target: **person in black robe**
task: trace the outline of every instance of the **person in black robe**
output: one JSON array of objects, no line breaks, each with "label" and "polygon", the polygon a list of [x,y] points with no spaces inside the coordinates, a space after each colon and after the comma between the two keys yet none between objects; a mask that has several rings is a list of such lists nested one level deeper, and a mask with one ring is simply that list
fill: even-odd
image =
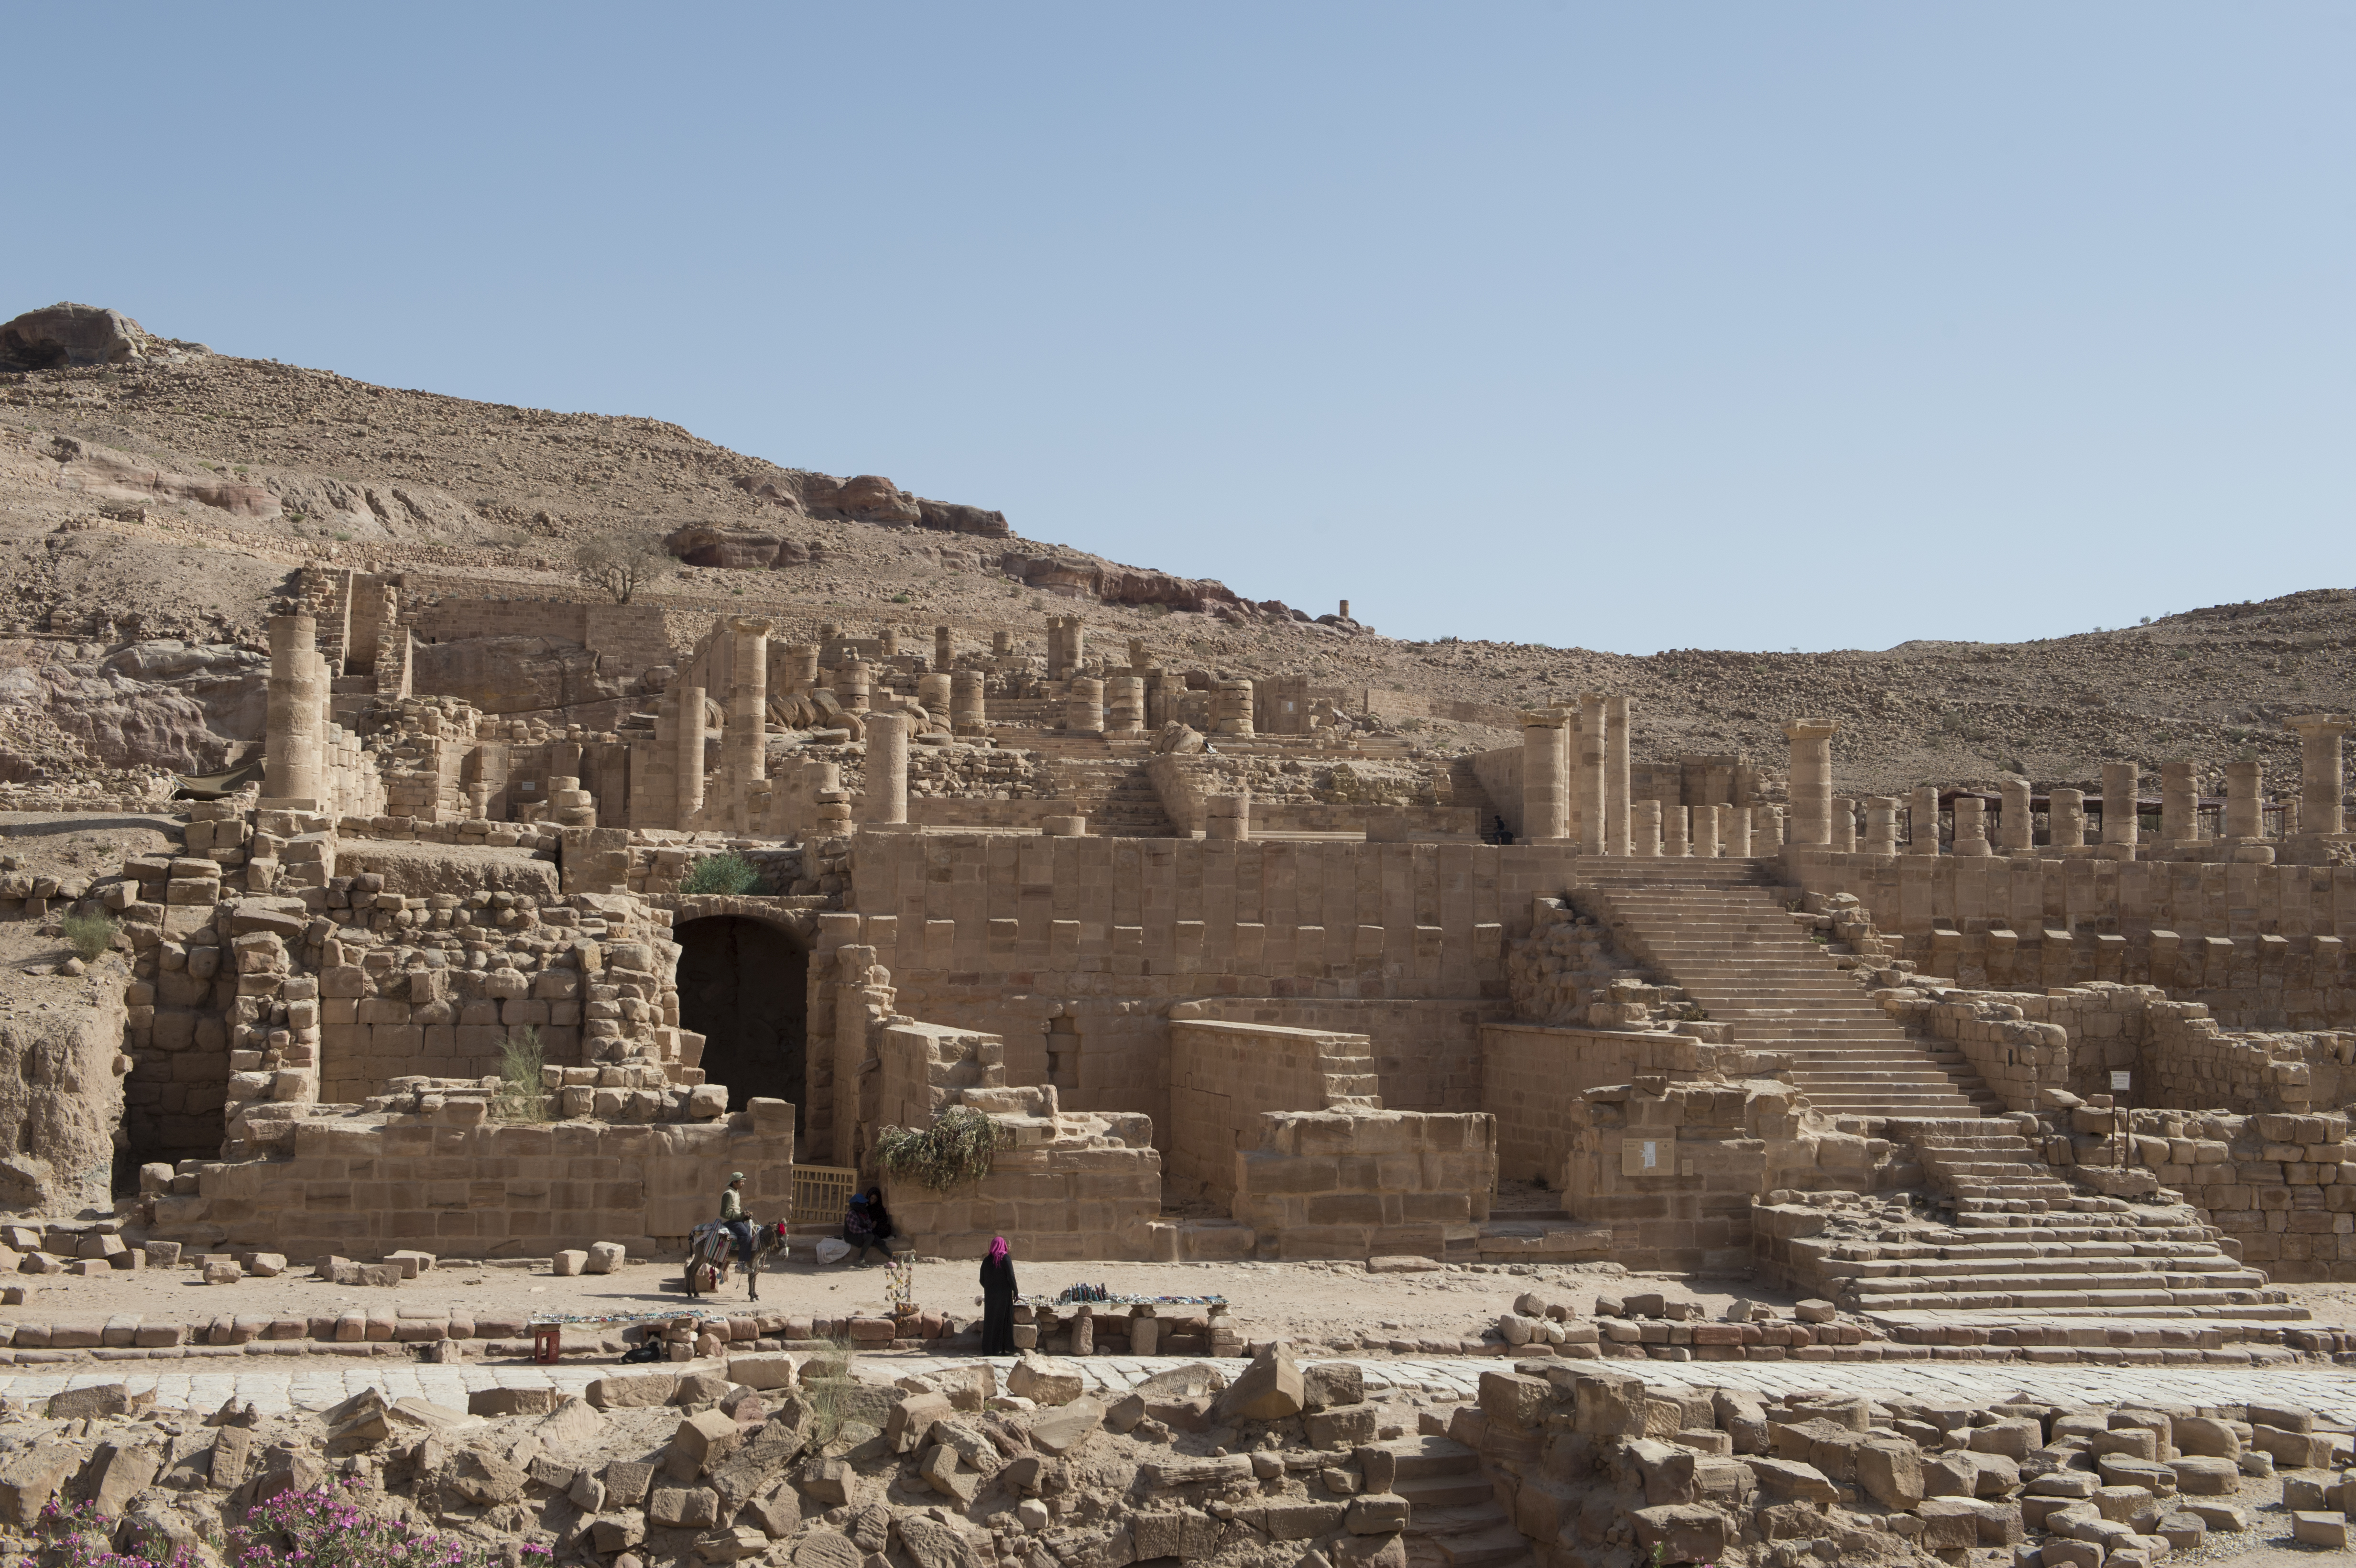
[{"label": "person in black robe", "polygon": [[1014,1304],[1018,1287],[1007,1240],[1001,1235],[994,1238],[979,1273],[984,1298],[984,1313],[981,1353],[986,1356],[1013,1356],[1016,1352],[1012,1338]]},{"label": "person in black robe", "polygon": [[888,1262],[895,1250],[890,1243],[896,1233],[884,1202],[881,1187],[871,1187],[867,1192],[867,1210],[874,1244],[884,1249]]}]

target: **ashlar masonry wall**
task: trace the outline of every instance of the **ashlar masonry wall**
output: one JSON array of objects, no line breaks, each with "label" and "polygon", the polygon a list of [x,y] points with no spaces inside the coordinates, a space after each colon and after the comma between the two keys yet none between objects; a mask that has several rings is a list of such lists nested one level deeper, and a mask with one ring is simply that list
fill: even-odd
[{"label": "ashlar masonry wall", "polygon": [[1236,1198],[1237,1152],[1258,1146],[1261,1115],[1269,1111],[1323,1110],[1354,1094],[1365,1100],[1357,1071],[1367,1064],[1365,1037],[1317,1030],[1194,1019],[1171,1023],[1171,1122],[1167,1131],[1165,1168],[1182,1190],[1199,1191],[1225,1208]]}]

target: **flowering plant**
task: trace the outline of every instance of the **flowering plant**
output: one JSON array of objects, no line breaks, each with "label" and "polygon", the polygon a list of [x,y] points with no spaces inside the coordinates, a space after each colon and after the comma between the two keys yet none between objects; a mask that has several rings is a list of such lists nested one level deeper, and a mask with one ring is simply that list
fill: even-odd
[{"label": "flowering plant", "polygon": [[[230,1531],[235,1544],[228,1559],[238,1568],[484,1568],[550,1558],[552,1550],[537,1543],[490,1547],[366,1511],[354,1494],[361,1483],[348,1480],[344,1485],[281,1493],[251,1509],[247,1524]],[[87,1503],[68,1507],[53,1502],[44,1509],[37,1529],[43,1548],[37,1555],[20,1559],[18,1568],[200,1568],[200,1560],[187,1544],[172,1549],[167,1556],[148,1556],[149,1543],[134,1541],[133,1552],[116,1552],[112,1544],[116,1526]]]}]

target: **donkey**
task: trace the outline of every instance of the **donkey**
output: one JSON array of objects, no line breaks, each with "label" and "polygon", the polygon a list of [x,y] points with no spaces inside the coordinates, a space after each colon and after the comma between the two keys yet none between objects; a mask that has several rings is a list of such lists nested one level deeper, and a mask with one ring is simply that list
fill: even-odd
[{"label": "donkey", "polygon": [[[691,1299],[706,1293],[715,1293],[735,1260],[735,1237],[720,1222],[715,1221],[698,1227],[691,1237],[684,1285]],[[766,1260],[773,1254],[786,1251],[787,1243],[785,1221],[767,1225],[755,1224],[753,1257],[745,1271],[749,1300],[758,1300],[758,1276]]]}]

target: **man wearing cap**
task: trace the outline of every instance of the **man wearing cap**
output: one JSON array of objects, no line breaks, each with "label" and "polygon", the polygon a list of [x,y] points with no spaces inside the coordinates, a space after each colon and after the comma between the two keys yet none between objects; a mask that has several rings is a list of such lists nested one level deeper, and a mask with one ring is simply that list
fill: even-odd
[{"label": "man wearing cap", "polygon": [[720,1220],[736,1241],[739,1260],[748,1271],[752,1267],[754,1259],[754,1235],[741,1196],[741,1187],[746,1179],[743,1171],[733,1174],[722,1196]]}]

